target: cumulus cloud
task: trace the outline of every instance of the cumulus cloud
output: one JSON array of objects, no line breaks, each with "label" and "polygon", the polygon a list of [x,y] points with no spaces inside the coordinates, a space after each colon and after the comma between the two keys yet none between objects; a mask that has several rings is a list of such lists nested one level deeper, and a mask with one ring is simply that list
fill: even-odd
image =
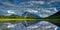
[{"label": "cumulus cloud", "polygon": [[14,11],[10,10],[6,11],[10,14],[16,14]]},{"label": "cumulus cloud", "polygon": [[37,13],[39,11],[31,9],[28,9],[25,11],[33,13]]}]

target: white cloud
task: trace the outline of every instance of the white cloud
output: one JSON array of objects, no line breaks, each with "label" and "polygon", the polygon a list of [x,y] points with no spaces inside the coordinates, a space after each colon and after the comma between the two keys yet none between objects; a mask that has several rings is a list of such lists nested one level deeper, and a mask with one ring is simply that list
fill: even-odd
[{"label": "white cloud", "polygon": [[44,1],[40,1],[40,4],[45,4],[45,2]]},{"label": "white cloud", "polygon": [[32,13],[37,13],[39,11],[31,9],[27,9],[26,11]]},{"label": "white cloud", "polygon": [[37,15],[43,18],[50,16],[46,14],[39,14]]},{"label": "white cloud", "polygon": [[11,14],[17,14],[15,12],[11,10],[7,10],[8,13]]},{"label": "white cloud", "polygon": [[[42,8],[42,10],[41,8],[39,12],[37,12],[37,15],[43,18],[48,17],[51,15],[52,15],[57,12],[59,12],[55,9],[57,8]],[[35,12],[35,14],[36,14],[36,13]]]},{"label": "white cloud", "polygon": [[46,3],[43,1],[30,1],[30,3],[32,3],[41,4],[41,5]]}]

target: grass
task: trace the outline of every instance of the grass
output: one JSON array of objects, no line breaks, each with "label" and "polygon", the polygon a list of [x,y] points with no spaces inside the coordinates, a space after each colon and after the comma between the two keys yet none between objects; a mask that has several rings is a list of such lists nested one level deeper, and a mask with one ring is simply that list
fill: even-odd
[{"label": "grass", "polygon": [[5,21],[10,22],[11,22],[11,21],[15,23],[15,21],[19,22],[28,21],[33,21],[31,22],[35,21],[39,21],[37,20],[44,21],[48,21],[53,23],[60,23],[59,20],[60,22],[60,19],[0,19],[1,22],[0,23],[3,22],[7,22]]}]

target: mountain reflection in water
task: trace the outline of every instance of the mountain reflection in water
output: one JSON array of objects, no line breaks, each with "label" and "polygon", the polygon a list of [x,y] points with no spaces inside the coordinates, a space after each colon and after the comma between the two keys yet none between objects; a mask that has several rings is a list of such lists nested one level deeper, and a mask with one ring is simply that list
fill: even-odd
[{"label": "mountain reflection in water", "polygon": [[5,28],[10,28],[10,30],[60,30],[60,28],[57,26],[49,22],[45,21],[41,21],[37,22],[28,26],[25,26],[25,22],[24,24],[23,22],[15,24],[9,23],[0,24],[0,30],[3,30]]}]

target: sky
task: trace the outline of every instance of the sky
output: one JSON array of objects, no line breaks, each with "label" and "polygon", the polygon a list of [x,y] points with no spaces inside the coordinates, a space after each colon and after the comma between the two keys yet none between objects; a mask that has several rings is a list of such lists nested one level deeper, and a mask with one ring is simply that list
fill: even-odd
[{"label": "sky", "polygon": [[[40,15],[40,13],[46,14],[46,13],[49,12],[48,14],[50,15],[50,14],[52,14],[53,12],[56,12],[60,10],[60,0],[0,0],[0,14],[4,14],[7,15],[8,14],[8,15],[11,15],[11,14],[19,14],[20,15],[27,11],[30,12],[32,10],[33,13],[38,14]],[[45,11],[43,12],[43,10],[45,10],[50,8],[53,8],[54,10],[50,12],[51,9],[48,11],[47,12]],[[41,10],[41,11],[38,12],[38,10]],[[55,11],[55,8],[57,11]],[[45,7],[46,9],[44,9]],[[46,13],[44,13],[44,12],[46,12]],[[42,7],[42,10],[41,10]],[[36,11],[34,12],[34,11]],[[42,12],[41,12],[42,11]],[[52,13],[51,12],[52,12]],[[9,13],[9,14],[8,13]]]},{"label": "sky", "polygon": [[[50,7],[56,7],[58,10],[60,10],[60,1],[59,0],[51,0],[51,1],[50,0],[0,0],[0,6],[2,5],[5,6],[7,4],[7,7],[9,4],[10,6],[14,6],[15,5],[15,6],[19,6],[21,3],[23,3],[23,2],[29,2],[29,1],[45,1],[46,3],[51,3],[51,4],[48,5],[45,5],[46,7],[49,7],[49,5],[52,5]],[[15,7],[12,8],[15,9]],[[41,3],[41,2],[40,2]],[[52,2],[52,3],[51,2]],[[1,7],[0,7],[1,8]],[[10,9],[10,8],[9,9]]]}]

